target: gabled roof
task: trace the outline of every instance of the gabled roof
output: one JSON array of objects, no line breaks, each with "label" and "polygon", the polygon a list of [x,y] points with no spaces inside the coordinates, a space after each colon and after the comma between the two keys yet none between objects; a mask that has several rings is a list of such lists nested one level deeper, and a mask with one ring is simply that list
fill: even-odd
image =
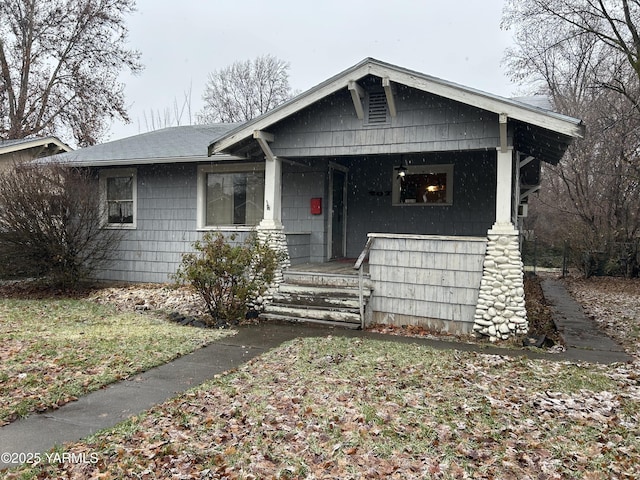
[{"label": "gabled roof", "polygon": [[72,148],[66,144],[62,142],[55,136],[50,136],[46,137],[36,137],[19,139],[5,140],[0,141],[0,155],[2,155],[30,149],[38,149],[36,157],[52,155],[62,152],[67,152],[72,151]]},{"label": "gabled roof", "polygon": [[239,142],[245,141],[252,136],[254,131],[264,130],[279,121],[342,89],[348,88],[350,81],[357,81],[369,75],[387,78],[392,82],[401,84],[498,114],[506,114],[509,120],[539,129],[538,133],[551,132],[559,143],[558,148],[549,150],[546,154],[551,157],[546,161],[557,161],[572,138],[584,137],[584,126],[581,120],[560,114],[522,102],[501,97],[390,64],[371,58],[366,58],[361,62],[314,87],[267,113],[250,121],[238,126],[221,137],[210,142],[208,150],[209,155],[228,151]]},{"label": "gabled roof", "polygon": [[[170,127],[104,143],[56,156],[52,161],[81,166],[107,166],[161,163],[173,163],[211,160],[206,155],[205,145],[213,138],[217,138],[236,127],[236,124],[215,124],[213,125],[195,125]],[[230,156],[222,155],[223,159]]]}]

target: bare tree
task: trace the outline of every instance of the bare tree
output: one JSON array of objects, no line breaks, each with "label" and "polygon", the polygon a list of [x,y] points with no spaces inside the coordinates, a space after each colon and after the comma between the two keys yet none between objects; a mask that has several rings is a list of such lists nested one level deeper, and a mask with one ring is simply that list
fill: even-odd
[{"label": "bare tree", "polygon": [[43,278],[57,286],[69,287],[90,276],[94,270],[104,265],[112,258],[121,234],[119,230],[104,229],[99,196],[95,195],[96,181],[88,171],[70,168],[59,165],[39,166],[20,164],[0,175],[0,275],[25,275]]},{"label": "bare tree", "polygon": [[4,0],[0,4],[0,138],[13,139],[41,134],[72,135],[80,146],[95,144],[105,132],[107,120],[116,116],[128,122],[124,100],[123,85],[118,82],[118,76],[124,68],[136,73],[142,69],[139,52],[125,48],[127,30],[123,17],[134,10],[135,0]]},{"label": "bare tree", "polygon": [[285,102],[292,96],[288,74],[289,64],[270,55],[264,55],[252,61],[236,62],[227,67],[209,74],[203,97],[206,106],[197,116],[199,123],[214,123],[219,122],[230,123],[247,121],[272,109]]},{"label": "bare tree", "polygon": [[191,125],[193,116],[191,106],[192,87],[190,85],[188,90],[184,91],[181,103],[179,103],[177,98],[174,98],[172,108],[166,107],[163,111],[151,109],[148,115],[145,111],[143,115],[146,131],[151,131],[163,128],[183,125]]},{"label": "bare tree", "polygon": [[[507,52],[507,61],[512,78],[529,85],[538,93],[548,94],[557,110],[583,119],[587,127],[587,138],[573,143],[559,165],[547,167],[546,184],[540,197],[533,205],[544,212],[535,226],[537,232],[551,242],[560,238],[569,240],[578,254],[576,260],[586,274],[590,274],[599,264],[608,263],[611,270],[622,266],[627,275],[638,275],[637,245],[640,234],[640,113],[637,102],[640,81],[631,59],[623,50],[605,39],[606,35],[594,33],[597,25],[605,31],[617,3],[600,1],[538,0],[524,0],[508,4],[505,23],[516,31],[516,47]],[[610,25],[618,25],[619,35],[621,31],[619,20]],[[626,8],[630,5],[625,0],[621,8]],[[600,17],[594,12],[600,6]]]},{"label": "bare tree", "polygon": [[599,96],[593,98],[589,109],[584,110],[583,118],[590,127],[588,137],[571,145],[567,154],[558,166],[547,166],[545,187],[537,202],[537,208],[543,209],[545,213],[535,225],[536,231],[549,242],[566,239],[577,254],[575,261],[587,275],[603,268],[632,276],[638,274],[637,250],[640,233],[640,176],[637,168],[638,132],[639,124],[635,116],[629,115],[630,105],[623,98],[611,91],[602,89]]},{"label": "bare tree", "polygon": [[518,46],[510,53],[516,53],[516,62],[509,62],[513,76],[521,78],[528,76],[527,65],[518,54],[523,52],[529,40],[534,39],[533,51],[528,54],[529,60],[534,63],[538,62],[552,51],[558,52],[564,50],[568,55],[575,46],[582,42],[590,44],[601,60],[608,57],[611,61],[609,73],[605,77],[592,78],[593,83],[623,94],[640,113],[640,105],[637,88],[628,88],[629,68],[635,77],[632,83],[636,86],[640,78],[640,34],[638,30],[640,23],[640,0],[508,0],[505,7],[502,23],[503,29],[513,28]]}]

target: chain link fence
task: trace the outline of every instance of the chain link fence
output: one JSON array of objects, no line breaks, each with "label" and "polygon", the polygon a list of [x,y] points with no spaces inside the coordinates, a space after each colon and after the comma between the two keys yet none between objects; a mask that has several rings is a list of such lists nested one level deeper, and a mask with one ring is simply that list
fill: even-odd
[{"label": "chain link fence", "polygon": [[521,250],[524,264],[530,270],[550,270],[559,272],[564,276],[568,274],[570,270],[574,270],[586,276],[622,276],[631,278],[640,277],[640,239],[630,242],[618,242],[610,245],[604,250],[587,250],[574,246],[567,241],[550,245],[541,241],[533,235],[527,235],[522,238]]}]

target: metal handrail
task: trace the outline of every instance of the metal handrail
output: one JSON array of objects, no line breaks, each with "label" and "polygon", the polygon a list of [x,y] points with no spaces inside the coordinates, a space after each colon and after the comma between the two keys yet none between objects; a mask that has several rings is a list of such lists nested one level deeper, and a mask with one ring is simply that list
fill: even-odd
[{"label": "metal handrail", "polygon": [[373,237],[369,237],[363,249],[355,263],[353,267],[354,269],[358,270],[359,303],[359,307],[361,324],[361,330],[365,328],[364,306],[363,283],[364,283],[363,276],[363,264],[365,260],[368,256],[374,239]]}]

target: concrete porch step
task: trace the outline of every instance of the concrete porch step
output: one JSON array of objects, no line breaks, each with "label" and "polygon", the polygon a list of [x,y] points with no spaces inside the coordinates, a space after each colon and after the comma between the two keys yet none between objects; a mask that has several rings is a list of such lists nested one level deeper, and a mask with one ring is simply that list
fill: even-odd
[{"label": "concrete porch step", "polygon": [[264,319],[265,314],[272,314],[296,318],[300,321],[322,320],[322,321],[357,324],[359,326],[361,322],[358,309],[341,309],[339,310],[327,308],[319,308],[311,306],[297,305],[284,305],[272,303],[267,305],[264,311],[261,315]]},{"label": "concrete porch step", "polygon": [[360,323],[356,324],[354,323],[329,321],[317,319],[311,319],[274,314],[264,313],[260,317],[265,319],[280,322],[301,323],[309,323],[321,325],[332,326],[336,327],[349,329],[356,330],[360,328]]},{"label": "concrete porch step", "polygon": [[[273,296],[270,302],[265,305],[261,318],[293,322],[309,322],[357,329],[361,327],[359,279],[358,275],[309,271],[295,271],[289,270],[284,272],[284,282],[279,285],[278,290]],[[365,306],[371,294],[371,282],[367,275],[363,279],[362,298]]]},{"label": "concrete porch step", "polygon": [[[323,286],[328,287],[345,287],[358,288],[359,284],[359,279],[357,274],[351,275],[311,272],[303,271],[287,270],[283,274],[285,284],[307,285],[319,287]],[[373,285],[368,275],[364,275],[363,286],[371,289]]]},{"label": "concrete porch step", "polygon": [[273,295],[272,304],[287,306],[303,305],[311,307],[317,307],[331,309],[359,309],[359,300],[357,295],[344,296],[344,294],[330,295],[318,295],[308,292],[289,293],[281,291]]}]

